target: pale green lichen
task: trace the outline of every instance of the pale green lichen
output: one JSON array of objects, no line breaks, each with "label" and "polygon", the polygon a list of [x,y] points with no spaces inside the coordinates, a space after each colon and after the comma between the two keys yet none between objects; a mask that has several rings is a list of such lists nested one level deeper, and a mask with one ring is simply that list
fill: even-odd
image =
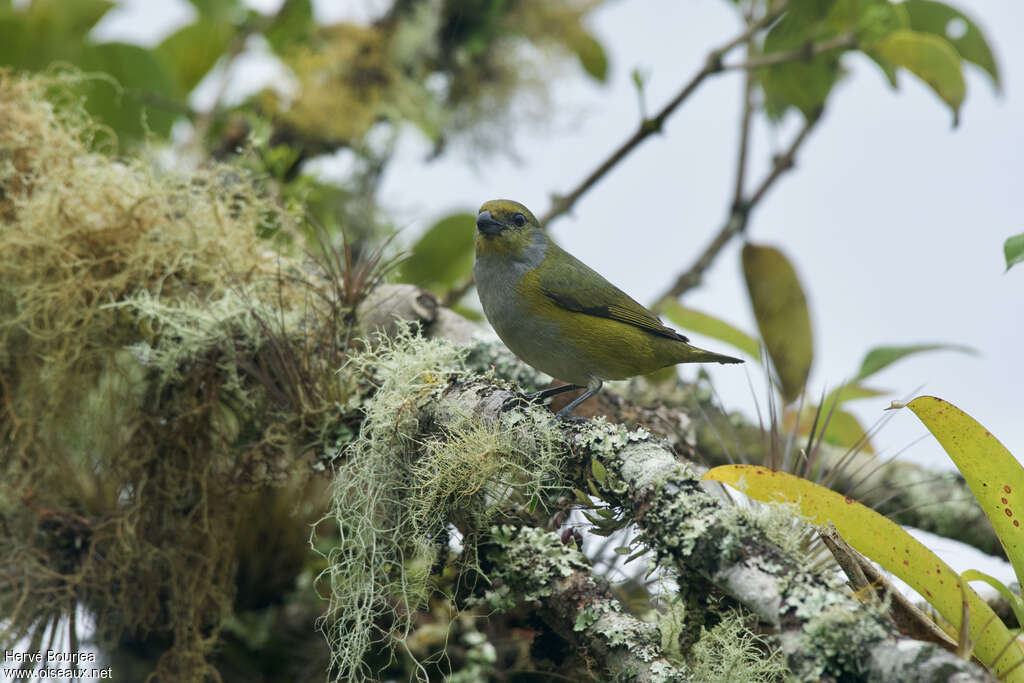
[{"label": "pale green lichen", "polygon": [[651,662],[663,656],[658,647],[661,632],[645,623],[631,618],[622,618],[622,611],[618,604],[605,602],[599,605],[596,610],[601,613],[591,630],[606,641],[609,646],[627,648],[633,656],[644,662]]},{"label": "pale green lichen", "polygon": [[769,683],[785,680],[789,672],[782,652],[771,647],[768,642],[749,629],[741,615],[735,612],[728,612],[723,615],[722,621],[710,630],[702,630],[702,634],[690,654],[690,663],[695,679],[704,683]]},{"label": "pale green lichen", "polygon": [[506,611],[519,603],[542,599],[551,596],[553,581],[570,576],[575,571],[589,571],[590,566],[583,554],[572,548],[562,545],[558,535],[533,527],[514,528],[506,525],[492,527],[490,535],[492,544],[488,554],[494,564],[488,578],[495,587],[484,591],[483,596],[471,602],[482,603],[497,611]]},{"label": "pale green lichen", "polygon": [[889,633],[880,616],[873,614],[866,616],[863,610],[855,610],[836,606],[829,609],[808,621],[803,627],[798,642],[791,647],[790,665],[793,669],[793,679],[804,681],[818,681],[826,670],[833,677],[840,680],[847,679],[852,680],[863,676],[861,665],[870,649],[888,637]]},{"label": "pale green lichen", "polygon": [[574,623],[573,630],[578,632],[583,631],[591,627],[600,617],[599,613],[588,606],[581,610],[578,614]]}]

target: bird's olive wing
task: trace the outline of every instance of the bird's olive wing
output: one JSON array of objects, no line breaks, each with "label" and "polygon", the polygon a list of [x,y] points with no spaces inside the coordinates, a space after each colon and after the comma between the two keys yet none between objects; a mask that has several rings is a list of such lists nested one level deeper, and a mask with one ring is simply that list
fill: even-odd
[{"label": "bird's olive wing", "polygon": [[[557,260],[558,266],[554,268],[539,267],[538,282],[544,295],[559,306],[573,312],[611,319],[640,328],[646,331],[675,340],[688,342],[686,337],[663,324],[653,313],[573,256],[559,249],[562,253]],[[552,244],[550,248],[559,248]]]}]

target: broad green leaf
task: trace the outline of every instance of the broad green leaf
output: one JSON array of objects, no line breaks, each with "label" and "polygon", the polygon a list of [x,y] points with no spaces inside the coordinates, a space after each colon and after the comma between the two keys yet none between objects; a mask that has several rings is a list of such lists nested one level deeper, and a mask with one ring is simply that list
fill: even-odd
[{"label": "broad green leaf", "polygon": [[999,70],[992,52],[984,35],[975,23],[960,11],[943,3],[930,0],[908,0],[899,5],[907,10],[910,21],[910,28],[917,31],[941,36],[950,42],[962,58],[977,65],[989,74],[997,90],[1001,89]]},{"label": "broad green leaf", "polygon": [[216,63],[228,48],[235,28],[226,22],[210,20],[201,20],[183,27],[165,39],[155,50],[164,63],[166,69],[174,77],[181,92],[190,92]]},{"label": "broad green leaf", "polygon": [[966,87],[962,73],[960,56],[948,40],[935,35],[911,30],[899,30],[888,35],[873,48],[882,58],[907,69],[927,83],[940,98],[949,105],[954,115],[954,125],[958,119],[959,108],[966,94]]},{"label": "broad green leaf", "polygon": [[273,23],[264,33],[268,42],[276,53],[280,54],[290,47],[308,39],[315,24],[311,0],[288,0],[283,4],[274,17]]},{"label": "broad green leaf", "polygon": [[[702,478],[728,484],[757,500],[794,504],[812,524],[823,525],[830,521],[850,545],[914,588],[958,630],[962,621],[961,581],[956,572],[927,548],[896,524],[867,506],[799,477],[758,466],[730,465],[713,468]],[[1024,681],[1024,666],[1012,667],[1024,656],[1024,652],[1003,623],[985,602],[968,586],[964,586],[969,608],[969,631],[972,642],[976,643],[973,654],[987,666],[992,667],[997,675],[1004,674],[1007,681]]]},{"label": "broad green leaf", "polygon": [[55,15],[54,20],[59,24],[61,32],[70,37],[76,37],[80,40],[84,40],[86,35],[116,3],[106,0],[76,0],[70,3],[65,0],[33,0],[28,6],[28,12],[36,14],[51,13]]},{"label": "broad green leaf", "polygon": [[984,427],[951,403],[932,396],[921,396],[906,405],[926,426],[956,465],[983,510],[993,525],[1020,582],[1024,575],[1024,529],[1021,525],[1024,518],[1024,469],[1008,450]]},{"label": "broad green leaf", "polygon": [[36,0],[16,9],[6,7],[0,10],[0,65],[7,65],[29,70],[42,70],[54,61],[60,60],[76,63],[78,54],[93,27],[115,4],[106,0],[83,0],[71,3],[61,0]]},{"label": "broad green leaf", "polygon": [[661,309],[664,314],[670,321],[684,330],[691,331],[713,338],[728,344],[740,350],[756,360],[760,361],[760,349],[757,340],[752,336],[719,318],[703,312],[684,306],[672,299],[667,299],[662,302]]},{"label": "broad green leaf", "polygon": [[751,302],[760,333],[777,374],[781,393],[786,402],[793,402],[803,390],[813,361],[813,338],[810,319],[805,295],[796,272],[784,254],[776,248],[748,243],[742,249],[743,270]]},{"label": "broad green leaf", "polygon": [[969,347],[961,345],[945,344],[922,344],[920,345],[898,346],[883,346],[872,349],[865,355],[855,380],[863,379],[878,372],[893,363],[909,355],[924,352],[938,350],[948,350],[961,352],[974,355],[976,351]]},{"label": "broad green leaf", "polygon": [[[846,449],[857,446],[861,452],[872,455],[875,453],[872,445],[866,437],[866,433],[858,418],[851,413],[841,409],[832,410],[822,438],[824,442]],[[828,415],[829,407],[826,403],[823,414]]]},{"label": "broad green leaf", "polygon": [[[807,118],[815,115],[831,91],[840,74],[838,52],[818,56],[813,59],[790,62],[758,70],[758,74],[765,97],[765,110],[772,118],[779,118],[789,106],[797,107]],[[764,54],[800,48],[810,43],[836,37],[836,25],[826,19],[834,3],[817,1],[789,2],[785,15],[767,32],[762,48]]]},{"label": "broad green leaf", "polygon": [[422,286],[439,285],[446,290],[471,272],[474,258],[475,218],[473,214],[461,212],[446,216],[428,229],[412,248],[409,256],[401,266],[402,280]]},{"label": "broad green leaf", "polygon": [[868,49],[895,30],[910,28],[909,18],[902,4],[893,4],[885,0],[838,0],[829,15],[828,20],[835,26],[837,31],[845,33],[853,32],[857,35],[859,48],[878,65],[893,88],[897,87],[896,66]]},{"label": "broad green leaf", "polygon": [[600,42],[588,32],[581,30],[572,32],[571,37],[566,38],[567,45],[577,57],[584,70],[593,78],[601,82],[606,82],[608,70],[608,60],[604,49]]},{"label": "broad green leaf", "polygon": [[853,22],[861,49],[870,47],[895,31],[910,28],[909,17],[901,4],[892,4],[883,0],[876,0],[868,2],[854,0],[845,4],[854,5]]},{"label": "broad green leaf", "polygon": [[241,0],[188,0],[204,18],[209,18],[213,17],[218,19],[231,18],[237,19],[245,15],[246,9]]},{"label": "broad green leaf", "polygon": [[177,87],[153,52],[139,46],[122,43],[105,43],[85,46],[78,64],[85,72],[101,72],[112,76],[120,85],[98,78],[90,79],[82,85],[87,97],[87,109],[114,130],[120,138],[140,138],[148,131],[167,137],[176,114],[150,103],[150,98],[175,100],[178,93]]},{"label": "broad green leaf", "polygon": [[826,395],[821,404],[827,412],[834,403],[837,407],[847,401],[880,396],[891,392],[871,388],[854,381],[841,385]]},{"label": "broad green leaf", "polygon": [[1014,265],[1018,263],[1024,262],[1024,233],[1010,237],[1004,242],[1004,254],[1006,262],[1007,271]]}]

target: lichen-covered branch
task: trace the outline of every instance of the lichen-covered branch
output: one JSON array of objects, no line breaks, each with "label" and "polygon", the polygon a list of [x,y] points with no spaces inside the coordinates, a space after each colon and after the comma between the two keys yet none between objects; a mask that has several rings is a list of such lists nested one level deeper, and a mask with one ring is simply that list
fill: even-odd
[{"label": "lichen-covered branch", "polygon": [[[592,471],[584,463],[598,461],[605,476],[597,485],[603,498],[626,508],[663,565],[674,567],[682,575],[697,574],[763,620],[775,633],[792,673],[801,680],[817,680],[823,675],[884,680],[931,680],[946,680],[955,673],[964,680],[989,680],[983,671],[933,645],[899,637],[879,613],[843,592],[839,580],[808,570],[800,558],[787,556],[765,533],[705,491],[692,469],[677,460],[671,451],[642,430],[628,432],[624,427],[599,423],[561,427],[579,472]],[[436,403],[433,418],[440,427],[449,415],[475,414],[486,420],[497,420],[511,395],[483,381],[454,383]],[[920,677],[930,670],[936,677]]]},{"label": "lichen-covered branch", "polygon": [[592,573],[590,564],[582,553],[563,544],[557,534],[530,527],[516,528],[501,526],[491,528],[490,541],[480,549],[485,557],[484,566],[490,583],[476,601],[494,610],[506,610],[521,602],[538,602],[537,612],[548,626],[578,651],[609,680],[620,678],[627,672],[630,681],[686,681],[692,678],[666,660],[660,648],[660,633],[657,625],[641,621],[623,611],[619,601],[612,593],[606,580]]}]

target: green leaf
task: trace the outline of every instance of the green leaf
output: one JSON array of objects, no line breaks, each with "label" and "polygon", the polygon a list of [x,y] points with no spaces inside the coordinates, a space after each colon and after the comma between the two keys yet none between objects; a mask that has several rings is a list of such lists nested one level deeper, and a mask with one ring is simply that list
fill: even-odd
[{"label": "green leaf", "polygon": [[269,44],[276,53],[280,54],[293,45],[300,43],[308,39],[315,24],[311,0],[286,0],[274,17],[273,23],[264,33]]},{"label": "green leaf", "polygon": [[805,294],[794,269],[783,253],[776,248],[748,243],[743,247],[742,256],[743,270],[751,302],[760,333],[776,371],[781,393],[786,402],[792,402],[800,395],[806,382],[813,359],[813,335]]},{"label": "green leaf", "polygon": [[959,110],[966,93],[966,87],[962,73],[960,56],[948,40],[936,35],[909,30],[899,30],[890,34],[873,48],[882,58],[907,69],[927,83],[933,90],[952,110],[954,117],[954,126],[957,122]]},{"label": "green leaf", "polygon": [[[607,472],[602,463],[595,459],[591,459],[591,471],[596,481],[602,485],[605,485],[607,478]],[[598,510],[599,515],[602,510]]]},{"label": "green leaf", "polygon": [[756,360],[760,361],[760,351],[758,342],[754,337],[717,317],[682,305],[677,300],[667,299],[661,303],[661,310],[668,319],[676,325],[684,329],[710,337],[731,345]]},{"label": "green leaf", "polygon": [[179,92],[175,84],[153,52],[139,46],[122,43],[105,43],[97,45],[87,45],[82,51],[78,65],[86,72],[103,72],[113,77],[120,85],[99,78],[87,80],[83,85],[87,98],[87,109],[105,123],[111,126],[120,138],[140,138],[148,131],[167,137],[176,114],[149,103],[148,98],[155,95],[157,99],[176,100]]},{"label": "green leaf", "polygon": [[79,2],[69,3],[64,0],[36,0],[16,10],[9,7],[0,9],[0,65],[7,65],[29,70],[40,70],[46,68],[52,61],[61,60],[76,63],[79,51],[86,42],[89,31],[115,4],[106,0],[83,0]]},{"label": "green leaf", "polygon": [[571,37],[567,38],[567,45],[577,57],[581,65],[588,75],[601,82],[606,82],[608,71],[608,60],[604,49],[599,41],[586,31],[581,30],[572,32]]},{"label": "green leaf", "polygon": [[999,90],[1001,86],[998,67],[989,45],[984,35],[975,23],[960,11],[940,2],[932,0],[908,0],[899,5],[907,10],[910,21],[910,28],[917,31],[941,36],[950,42],[962,58],[980,67],[990,76],[996,89]]},{"label": "green leaf", "polygon": [[70,3],[65,0],[35,0],[29,4],[29,13],[54,12],[59,16],[58,20],[66,35],[73,36],[84,39],[88,33],[116,3],[106,0],[76,0]]},{"label": "green leaf", "polygon": [[[851,413],[836,407],[829,417],[822,439],[826,442],[841,448],[849,449],[857,445],[863,453],[874,454],[873,446],[866,438],[866,433],[858,418]],[[828,416],[829,405],[825,403],[824,414]]]},{"label": "green leaf", "polygon": [[909,18],[906,11],[901,4],[891,4],[882,0],[877,0],[869,3],[854,3],[867,5],[860,7],[854,24],[859,43],[862,49],[869,48],[897,30],[910,28]]},{"label": "green leaf", "polygon": [[241,0],[189,0],[203,18],[208,18],[214,17],[218,19],[222,19],[226,17],[236,19],[244,17],[246,13],[246,9]]},{"label": "green leaf", "polygon": [[871,349],[865,356],[854,380],[863,379],[878,372],[889,365],[909,355],[928,351],[941,350],[948,350],[957,351],[973,355],[977,353],[974,349],[963,345],[945,344],[922,344],[920,345],[898,346],[882,346]]},{"label": "green leaf", "polygon": [[429,228],[412,248],[409,256],[401,266],[402,281],[423,286],[439,286],[445,290],[471,273],[474,258],[475,222],[475,214],[460,212],[446,216]]},{"label": "green leaf", "polygon": [[883,390],[879,390],[867,387],[857,382],[851,382],[840,386],[833,390],[823,399],[822,404],[826,412],[830,409],[833,403],[838,406],[847,401],[880,396],[891,392]]},{"label": "green leaf", "polygon": [[1006,262],[1007,271],[1014,265],[1018,263],[1024,262],[1024,233],[1010,237],[1004,242],[1004,254]]},{"label": "green leaf", "polygon": [[[790,105],[796,108],[809,118],[815,115],[830,93],[840,74],[838,52],[819,55],[811,60],[790,62],[760,69],[758,73],[765,96],[765,109],[769,116],[778,119]],[[830,2],[790,2],[786,14],[767,32],[762,49],[764,54],[800,48],[809,43],[835,37],[837,33],[835,23],[825,20],[834,3]]]},{"label": "green leaf", "polygon": [[207,20],[200,20],[193,24],[183,27],[165,39],[155,50],[157,54],[162,60],[168,72],[173,75],[181,92],[190,92],[216,63],[228,48],[235,28],[226,22]]}]

